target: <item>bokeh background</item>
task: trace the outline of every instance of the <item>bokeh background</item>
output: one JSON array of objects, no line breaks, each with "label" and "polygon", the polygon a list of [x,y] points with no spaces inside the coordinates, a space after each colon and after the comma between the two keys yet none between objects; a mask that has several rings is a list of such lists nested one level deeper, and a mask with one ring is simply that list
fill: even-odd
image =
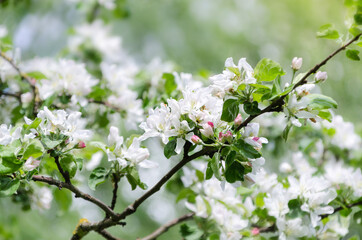
[{"label": "bokeh background", "polygon": [[[306,71],[324,58],[339,46],[333,40],[317,39],[316,33],[321,25],[332,22],[343,34],[345,21],[348,13],[341,0],[280,0],[276,1],[264,0],[133,0],[121,2],[123,8],[118,15],[106,18],[111,25],[114,34],[123,37],[122,47],[140,62],[148,62],[158,56],[164,61],[173,61],[177,66],[178,71],[194,73],[218,73],[223,69],[225,58],[232,56],[235,60],[245,56],[253,67],[263,57],[270,58],[281,63],[286,69],[290,66],[292,57],[303,57],[302,71]],[[37,56],[47,56],[56,57],[66,45],[69,29],[84,21],[87,16],[87,10],[81,8],[73,1],[28,0],[20,1],[2,0],[0,10],[0,24],[7,26],[15,46],[22,50],[22,59],[28,59]],[[86,203],[75,201],[69,211],[63,211],[56,204],[48,211],[34,211],[24,212],[8,199],[0,199],[0,239],[48,239],[50,232],[53,239],[67,239],[81,217],[97,220],[101,215]],[[362,63],[348,60],[343,53],[333,59],[323,70],[328,72],[328,80],[321,85],[323,93],[332,97],[339,103],[337,113],[342,115],[345,120],[353,122],[360,133],[362,128],[362,108]],[[137,215],[130,217],[125,228],[111,230],[127,240],[146,235],[166,221],[177,215],[178,210],[182,211],[183,206],[179,205],[174,209],[174,198],[164,190],[161,200],[148,201],[148,206],[142,207]],[[123,201],[118,204],[119,210],[142,192],[129,193],[129,187],[125,185],[121,193]],[[177,239],[178,228],[174,228],[159,239]],[[111,192],[110,183],[98,197],[110,201],[106,194]],[[157,175],[153,176],[155,180],[170,167],[166,163]],[[101,239],[98,235],[92,233],[85,239]],[[161,210],[153,211],[148,208]]]}]

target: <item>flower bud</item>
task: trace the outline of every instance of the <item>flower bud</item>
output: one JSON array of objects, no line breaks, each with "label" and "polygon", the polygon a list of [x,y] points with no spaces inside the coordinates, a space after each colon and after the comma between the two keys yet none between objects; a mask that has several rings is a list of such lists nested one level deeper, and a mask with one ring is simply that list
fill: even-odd
[{"label": "flower bud", "polygon": [[293,70],[297,71],[301,68],[303,61],[303,59],[301,58],[294,57],[292,61],[292,66],[291,66]]},{"label": "flower bud", "polygon": [[80,148],[81,149],[86,147],[86,144],[82,141],[81,141],[77,144],[77,148]]},{"label": "flower bud", "polygon": [[21,102],[24,104],[28,104],[28,103],[32,102],[33,97],[32,93],[28,92],[21,95]]},{"label": "flower bud", "polygon": [[238,114],[234,121],[234,123],[236,127],[240,126],[243,120],[241,114]]},{"label": "flower bud", "polygon": [[213,131],[214,125],[212,122],[207,122],[209,123],[205,124],[202,125],[203,129],[200,129],[201,134],[208,138],[212,137],[214,134],[214,129]]},{"label": "flower bud", "polygon": [[196,135],[194,135],[191,137],[191,141],[196,144],[201,144],[202,142],[202,140],[200,139],[201,138]]},{"label": "flower bud", "polygon": [[254,236],[259,234],[260,232],[259,228],[255,228],[257,227],[253,228],[251,232],[253,234],[251,235],[255,235]]},{"label": "flower bud", "polygon": [[219,141],[224,142],[222,143],[227,142],[231,143],[233,139],[233,135],[232,132],[228,131],[225,134],[221,132],[219,134]]},{"label": "flower bud", "polygon": [[317,83],[322,82],[324,82],[327,78],[327,72],[318,71],[315,76],[315,79]]},{"label": "flower bud", "polygon": [[24,170],[27,171],[31,171],[38,167],[40,163],[40,160],[37,160],[32,157],[29,157],[25,163],[23,167]]}]

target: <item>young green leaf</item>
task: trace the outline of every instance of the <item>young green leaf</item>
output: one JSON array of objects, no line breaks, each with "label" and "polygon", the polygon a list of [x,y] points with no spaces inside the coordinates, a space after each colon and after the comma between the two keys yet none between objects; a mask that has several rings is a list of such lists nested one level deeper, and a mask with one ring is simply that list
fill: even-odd
[{"label": "young green leaf", "polygon": [[317,37],[320,38],[334,39],[338,39],[339,38],[339,34],[337,30],[336,30],[332,24],[327,24],[322,26],[321,26],[318,32],[317,33]]},{"label": "young green leaf", "polygon": [[16,192],[20,185],[20,183],[19,179],[13,179],[9,177],[4,176],[0,176],[0,197],[10,196]]},{"label": "young green leaf", "polygon": [[264,58],[263,59],[259,61],[254,70],[255,76],[258,82],[263,81],[273,81],[277,76],[281,76],[285,74],[280,64],[270,59]]},{"label": "young green leaf", "polygon": [[223,105],[223,109],[221,117],[221,120],[228,122],[232,122],[237,116],[239,112],[239,103],[237,99],[229,99],[225,101]]},{"label": "young green leaf", "polygon": [[346,52],[346,56],[350,59],[354,61],[360,61],[360,57],[358,56],[359,52],[358,50],[347,50]]},{"label": "young green leaf", "polygon": [[88,182],[89,187],[94,191],[95,191],[96,187],[101,184],[105,182],[108,176],[108,170],[102,167],[96,167],[91,173]]},{"label": "young green leaf", "polygon": [[165,90],[168,95],[172,95],[171,94],[175,89],[176,91],[177,86],[174,75],[170,73],[164,73],[162,77],[164,80],[165,78]]}]

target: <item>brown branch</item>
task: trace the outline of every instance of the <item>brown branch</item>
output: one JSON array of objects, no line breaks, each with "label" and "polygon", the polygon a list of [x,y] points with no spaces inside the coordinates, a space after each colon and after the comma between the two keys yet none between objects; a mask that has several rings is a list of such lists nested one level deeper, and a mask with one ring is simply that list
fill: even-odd
[{"label": "brown branch", "polygon": [[[124,219],[128,216],[134,213],[141,204],[151,196],[160,190],[161,187],[177,172],[185,165],[192,160],[204,155],[211,155],[215,153],[215,148],[209,147],[205,147],[200,151],[196,153],[191,156],[188,156],[188,150],[185,146],[183,159],[164,176],[161,180],[142,196],[136,200],[125,209],[122,213],[118,214],[116,218],[112,219],[107,218],[99,222],[91,224],[80,225],[78,229],[82,232],[81,238],[86,235],[90,231],[99,231],[104,229],[118,224],[118,222]],[[321,62],[315,66],[305,74],[303,78],[294,86],[292,90],[293,90],[299,86],[304,84],[308,81],[306,79],[324,65],[333,57],[337,54],[355,41],[357,41],[362,34],[359,34],[346,44],[341,47],[335,51]],[[254,115],[250,115],[241,125],[236,128],[236,132],[237,131],[244,127],[255,118],[267,112],[273,112],[282,107],[284,103],[284,98],[289,94],[286,94],[278,99],[274,100],[269,106],[264,109],[258,114]],[[73,238],[78,236],[78,232],[74,232]]]},{"label": "brown branch", "polygon": [[113,211],[114,209],[116,204],[117,198],[118,184],[119,180],[120,180],[118,175],[115,172],[113,175],[114,184],[113,193],[111,205],[110,209],[111,208]]},{"label": "brown branch", "polygon": [[143,238],[137,239],[140,240],[153,240],[165,232],[169,230],[168,229],[179,223],[192,219],[194,217],[195,213],[189,213],[185,215],[171,221],[162,226],[149,235]]},{"label": "brown branch", "polygon": [[109,240],[120,240],[120,239],[113,236],[108,232],[104,230],[100,230],[102,231],[97,231],[97,233],[98,233],[106,239]]},{"label": "brown branch", "polygon": [[1,91],[0,92],[0,96],[7,96],[15,98],[20,102],[21,102],[21,94],[19,93],[12,93]]},{"label": "brown branch", "polygon": [[[140,205],[151,196],[155,193],[159,191],[164,184],[176,173],[184,166],[189,162],[201,156],[212,154],[215,152],[215,149],[210,147],[205,147],[200,151],[190,156],[187,155],[189,147],[190,147],[190,143],[187,142],[185,146],[184,155],[182,160],[176,165],[165,175],[148,191],[143,195],[127,207],[122,213],[118,214],[116,218],[111,219],[107,218],[99,222],[91,224],[81,225],[77,228],[81,231],[83,238],[85,232],[87,233],[90,231],[98,231],[118,224],[119,222],[135,212]],[[77,232],[73,235],[77,235]]]},{"label": "brown branch", "polygon": [[[307,83],[307,78],[311,75],[315,73],[323,66],[332,58],[340,52],[344,50],[350,45],[354,42],[358,40],[362,34],[360,34],[354,37],[354,38],[344,45],[336,50],[326,58],[322,61],[316,65],[305,74],[299,82],[295,84],[295,85],[291,91],[302,85]],[[285,97],[289,94],[286,94],[275,100],[267,107],[262,110],[259,114],[251,115],[236,128],[236,131],[238,131],[249,123],[255,118],[265,113],[274,111],[277,109],[281,109],[284,103],[284,101]]]},{"label": "brown branch", "polygon": [[60,164],[59,159],[59,158],[58,156],[54,157],[55,161],[55,162],[59,171],[63,177],[66,183],[71,184],[69,173],[69,172],[63,170],[63,169]]},{"label": "brown branch", "polygon": [[73,185],[65,182],[59,181],[50,177],[35,175],[32,178],[33,181],[43,182],[48,184],[51,185],[57,186],[59,189],[64,188],[68,189],[69,190],[74,193],[76,198],[81,198],[87,201],[91,202],[101,208],[105,213],[113,218],[114,218],[118,216],[105,204],[100,200],[85,193],[81,191]]}]

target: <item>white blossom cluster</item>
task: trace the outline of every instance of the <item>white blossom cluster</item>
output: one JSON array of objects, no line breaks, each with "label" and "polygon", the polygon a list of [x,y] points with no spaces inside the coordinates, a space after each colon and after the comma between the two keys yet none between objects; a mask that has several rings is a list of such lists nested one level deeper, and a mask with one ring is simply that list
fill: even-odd
[{"label": "white blossom cluster", "polygon": [[39,93],[40,98],[44,100],[55,94],[59,95],[66,94],[70,94],[72,103],[78,103],[84,107],[87,103],[86,97],[91,91],[93,86],[99,82],[88,73],[83,63],[78,63],[72,60],[62,59],[56,60],[44,58],[38,58],[25,62],[22,66],[23,71],[28,73],[35,72],[39,72],[44,75],[44,79],[42,79],[36,83]]}]

